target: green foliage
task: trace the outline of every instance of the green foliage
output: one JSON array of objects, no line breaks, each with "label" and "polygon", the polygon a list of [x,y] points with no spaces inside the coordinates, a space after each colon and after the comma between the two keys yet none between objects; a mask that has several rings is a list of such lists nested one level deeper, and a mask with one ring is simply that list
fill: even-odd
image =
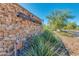
[{"label": "green foliage", "polygon": [[68,29],[68,30],[72,29],[76,29],[77,25],[75,22],[68,22],[68,23],[65,27],[64,25],[64,29]]},{"label": "green foliage", "polygon": [[[58,38],[55,37],[49,30],[45,30],[44,33],[41,34],[41,35],[35,36],[32,38],[32,41],[31,41],[31,47],[28,50],[26,55],[28,55],[28,56],[54,56],[54,55],[62,55],[61,53],[63,52],[60,51],[61,53],[58,53],[57,51],[54,51],[58,49],[58,47],[60,47],[61,44],[61,42],[58,40]],[[56,48],[57,47],[57,48]],[[65,49],[65,48],[64,48]],[[64,52],[63,53],[64,53]]]},{"label": "green foliage", "polygon": [[[32,38],[31,47],[28,52],[27,55],[32,55],[32,56],[45,56],[45,55],[50,55],[50,56],[53,55],[54,53],[53,53],[54,51],[52,50],[52,44],[56,43],[54,41],[56,41],[56,39],[52,39],[52,35],[49,32],[46,31],[42,35],[39,35],[39,36],[35,36]],[[51,40],[51,41],[50,41]],[[52,42],[52,43],[51,43]],[[54,42],[54,43],[53,43]]]},{"label": "green foliage", "polygon": [[49,29],[48,25],[43,24],[43,28],[44,30],[48,30]]},{"label": "green foliage", "polygon": [[67,19],[72,18],[74,17],[70,14],[70,12],[66,10],[56,10],[54,11],[53,11],[51,15],[47,16],[47,17],[49,20],[50,27],[55,30],[60,29],[62,29],[67,23]]},{"label": "green foliage", "polygon": [[79,30],[79,26],[77,25],[76,29]]}]

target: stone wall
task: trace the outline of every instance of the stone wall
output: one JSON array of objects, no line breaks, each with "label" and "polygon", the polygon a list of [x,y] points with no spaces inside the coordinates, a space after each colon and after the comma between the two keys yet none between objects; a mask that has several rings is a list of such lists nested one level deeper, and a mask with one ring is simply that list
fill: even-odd
[{"label": "stone wall", "polygon": [[[0,55],[11,55],[14,53],[11,54],[10,52],[7,52],[7,54],[4,52],[2,52],[3,50],[1,50],[2,49],[1,45],[2,47],[3,45],[2,46],[3,43],[1,42],[3,42],[5,42],[5,43],[4,44],[4,47],[3,48],[5,49],[6,49],[6,44],[7,45],[8,45],[8,46],[9,48],[11,44],[11,46],[15,47],[14,46],[14,44],[18,44],[16,45],[16,49],[20,49],[22,46],[22,41],[26,39],[26,37],[31,37],[32,35],[36,35],[40,33],[42,29],[42,27],[39,23],[41,22],[40,19],[28,11],[21,7],[17,4],[9,3],[11,4],[5,3],[4,4],[0,4],[0,50]],[[27,20],[29,19],[23,20],[23,18],[19,17],[18,17],[15,15],[19,12],[21,12],[31,17],[32,18],[33,18],[37,21],[35,23],[31,21]],[[7,43],[8,41],[9,42],[11,43],[10,44],[8,44],[10,43],[7,44]],[[13,47],[13,52],[15,50]],[[13,42],[14,40],[14,43],[12,43],[11,42],[12,41]],[[7,41],[7,42],[6,42],[4,41],[6,40]],[[8,51],[10,48],[7,49]]]},{"label": "stone wall", "polygon": [[0,56],[5,56],[3,55],[8,56],[15,55],[15,48],[14,50],[15,44],[14,46],[15,41],[11,40],[7,41],[9,40],[1,40],[0,43]]}]

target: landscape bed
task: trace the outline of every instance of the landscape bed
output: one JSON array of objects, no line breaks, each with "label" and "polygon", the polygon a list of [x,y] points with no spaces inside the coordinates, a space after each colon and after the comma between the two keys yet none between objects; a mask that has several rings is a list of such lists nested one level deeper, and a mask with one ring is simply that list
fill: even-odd
[{"label": "landscape bed", "polygon": [[[30,41],[29,40],[26,43],[28,43],[28,46],[24,46],[24,48],[23,48],[19,51],[19,55],[23,55],[23,56],[63,56],[64,55],[64,56],[68,56],[69,54],[67,50],[62,42],[62,41],[59,40],[59,38],[54,35],[54,33],[52,33],[49,30],[45,30],[42,34],[36,36],[34,36],[32,38],[30,38],[31,40]],[[29,43],[30,42],[30,43]]]}]

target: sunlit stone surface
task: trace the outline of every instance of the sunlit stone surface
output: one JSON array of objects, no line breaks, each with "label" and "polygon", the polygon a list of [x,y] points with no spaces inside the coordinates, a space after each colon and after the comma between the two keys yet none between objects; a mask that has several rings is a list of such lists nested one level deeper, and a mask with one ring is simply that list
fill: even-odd
[{"label": "sunlit stone surface", "polygon": [[[21,7],[17,4],[10,4],[6,3],[8,4],[0,4],[0,55],[15,55],[16,50],[22,48],[23,40],[25,40],[25,37],[28,37],[29,35],[29,37],[33,35],[37,35],[41,32],[42,28],[40,24],[38,23],[40,22],[41,22],[39,18],[33,15],[29,12]],[[28,15],[38,21],[37,22],[37,23],[35,23],[26,19],[25,21],[23,18],[19,17],[16,16],[17,12],[21,12],[27,15]]]}]

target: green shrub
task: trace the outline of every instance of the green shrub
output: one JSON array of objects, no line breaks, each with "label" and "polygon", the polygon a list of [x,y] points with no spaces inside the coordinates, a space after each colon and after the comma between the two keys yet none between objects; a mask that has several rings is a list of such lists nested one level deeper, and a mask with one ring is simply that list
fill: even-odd
[{"label": "green shrub", "polygon": [[[61,45],[61,42],[58,40],[58,38],[55,37],[55,35],[53,35],[49,30],[46,30],[41,35],[35,36],[32,39],[31,43],[30,43],[30,48],[27,50],[27,53],[26,52],[24,52],[26,56],[27,55],[27,56],[54,56],[55,55],[57,56],[57,55],[61,55],[60,53],[62,53],[61,50],[60,53],[58,53],[58,48],[60,48],[61,49],[60,45]],[[63,53],[64,53],[64,52]]]}]

